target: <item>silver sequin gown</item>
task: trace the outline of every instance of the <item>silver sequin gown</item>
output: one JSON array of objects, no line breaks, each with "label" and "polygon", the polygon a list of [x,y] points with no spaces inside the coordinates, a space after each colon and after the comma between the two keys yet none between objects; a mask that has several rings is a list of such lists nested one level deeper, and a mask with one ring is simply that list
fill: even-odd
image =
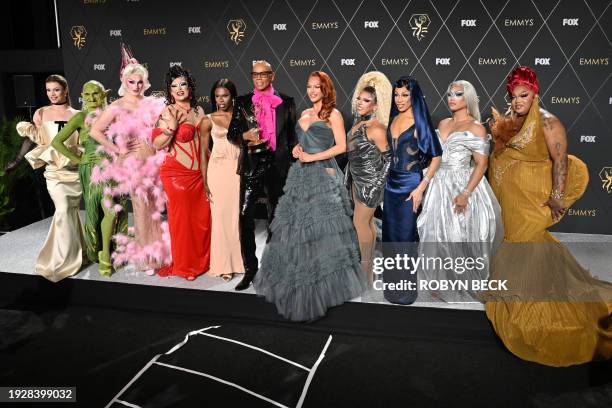
[{"label": "silver sequin gown", "polygon": [[[485,139],[477,136],[468,131],[452,132],[445,141],[440,140],[443,151],[441,164],[426,190],[422,206],[422,210],[417,220],[417,225],[420,242],[419,255],[426,257],[440,257],[447,263],[441,267],[433,262],[418,271],[419,279],[452,280],[462,280],[468,286],[468,290],[435,291],[435,297],[447,301],[473,301],[476,296],[472,284],[472,280],[487,280],[489,273],[489,260],[494,250],[503,238],[503,227],[501,219],[501,208],[487,180],[484,176],[470,196],[466,210],[461,214],[455,214],[453,200],[467,185],[473,170],[472,159],[473,152],[488,156],[489,152],[489,138]],[[461,265],[462,259],[481,258],[480,262]],[[453,267],[449,268],[450,264],[447,258],[453,259]]]}]

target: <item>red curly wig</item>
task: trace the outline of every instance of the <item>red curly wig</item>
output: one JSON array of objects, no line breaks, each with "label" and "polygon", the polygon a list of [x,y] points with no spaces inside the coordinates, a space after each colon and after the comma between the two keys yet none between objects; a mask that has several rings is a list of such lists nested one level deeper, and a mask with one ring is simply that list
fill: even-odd
[{"label": "red curly wig", "polygon": [[319,113],[319,117],[323,120],[328,120],[332,112],[336,106],[336,92],[332,81],[328,74],[322,71],[315,71],[309,74],[308,79],[315,77],[319,78],[322,93],[323,93],[322,103],[322,107]]},{"label": "red curly wig", "polygon": [[519,85],[523,85],[528,87],[534,91],[537,95],[539,92],[539,83],[535,71],[529,67],[525,66],[518,66],[508,75],[507,80],[507,91],[510,96],[515,87]]}]

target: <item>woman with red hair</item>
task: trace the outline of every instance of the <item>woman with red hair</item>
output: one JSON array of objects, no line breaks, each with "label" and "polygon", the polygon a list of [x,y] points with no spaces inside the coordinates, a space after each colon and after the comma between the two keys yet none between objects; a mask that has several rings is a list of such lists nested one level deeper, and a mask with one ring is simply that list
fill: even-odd
[{"label": "woman with red hair", "polygon": [[522,65],[511,72],[507,79],[507,90],[511,100],[510,114],[504,117],[495,111],[491,129],[496,145],[489,172],[491,186],[500,203],[505,233],[504,241],[493,259],[490,280],[507,281],[508,291],[492,295],[486,305],[486,312],[497,333],[509,350],[520,358],[552,366],[565,366],[582,363],[598,358],[612,358],[612,329],[610,325],[612,308],[612,285],[595,279],[575,260],[571,253],[546,230],[561,220],[567,210],[585,191],[588,181],[588,171],[586,165],[576,157],[567,154],[567,139],[564,126],[557,117],[539,107],[539,85],[535,71]]},{"label": "woman with red hair", "polygon": [[254,286],[257,293],[276,305],[280,314],[293,321],[309,321],[323,316],[328,308],[341,304],[360,295],[365,289],[365,280],[360,271],[359,249],[351,217],[352,213],[348,195],[343,183],[343,174],[333,157],[346,151],[346,137],[343,119],[339,111],[335,109],[336,95],[332,81],[325,72],[315,71],[308,76],[307,93],[313,106],[303,112],[296,126],[299,143],[293,150],[293,156],[298,159],[290,168],[284,190],[284,194],[279,200],[271,227],[271,238],[264,251],[259,274],[255,277]]}]

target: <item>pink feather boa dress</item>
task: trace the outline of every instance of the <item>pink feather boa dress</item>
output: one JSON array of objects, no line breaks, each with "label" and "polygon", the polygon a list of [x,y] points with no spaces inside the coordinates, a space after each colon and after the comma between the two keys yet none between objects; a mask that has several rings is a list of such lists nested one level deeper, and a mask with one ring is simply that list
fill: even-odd
[{"label": "pink feather boa dress", "polygon": [[[170,240],[167,223],[162,220],[161,213],[165,210],[166,199],[159,175],[159,169],[164,160],[165,151],[156,152],[151,143],[151,132],[164,106],[163,100],[159,98],[145,97],[140,103],[138,108],[132,111],[116,107],[108,108],[117,110],[116,120],[106,130],[106,137],[121,148],[138,141],[138,147],[125,155],[117,155],[108,151],[109,159],[104,160],[92,171],[92,182],[106,182],[109,186],[105,188],[105,194],[111,196],[130,195],[134,216],[134,226],[128,229],[128,235],[118,234],[114,237],[117,243],[115,252],[112,254],[113,264],[117,266],[129,263],[134,265],[137,270],[158,269],[171,263]],[[111,200],[106,200],[105,204],[116,212],[124,210],[118,205],[113,206]]]}]

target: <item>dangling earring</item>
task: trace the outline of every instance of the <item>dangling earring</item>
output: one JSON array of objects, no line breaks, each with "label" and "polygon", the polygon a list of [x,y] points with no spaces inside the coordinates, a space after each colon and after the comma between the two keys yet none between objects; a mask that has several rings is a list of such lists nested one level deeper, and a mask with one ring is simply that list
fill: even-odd
[{"label": "dangling earring", "polygon": [[371,119],[376,119],[377,117],[377,108],[373,110],[371,115]]}]

